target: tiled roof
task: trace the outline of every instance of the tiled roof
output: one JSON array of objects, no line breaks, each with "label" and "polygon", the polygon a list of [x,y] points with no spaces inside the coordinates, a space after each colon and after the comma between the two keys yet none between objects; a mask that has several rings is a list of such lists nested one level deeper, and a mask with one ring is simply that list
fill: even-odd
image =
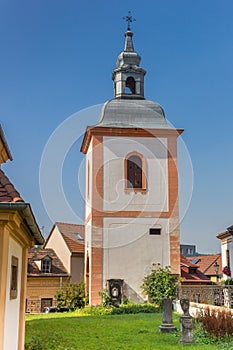
[{"label": "tiled roof", "polygon": [[0,170],[0,202],[23,202],[23,200],[20,196],[19,192],[15,189],[14,185],[11,183],[9,179],[1,169]]},{"label": "tiled roof", "polygon": [[184,255],[180,254],[181,267],[182,266],[184,266],[196,268],[198,267],[198,265],[191,263],[188,258],[187,259]]},{"label": "tiled roof", "polygon": [[[63,276],[68,276],[68,272],[66,270],[64,266],[56,254],[53,249],[48,248],[48,249],[33,248],[28,250],[28,277],[39,276],[58,276],[56,277]],[[51,271],[50,273],[42,273],[35,261],[39,261],[46,257],[47,256],[48,256],[52,258],[52,262]]]},{"label": "tiled roof", "polygon": [[[84,243],[85,233],[85,226],[83,225],[65,223],[57,222],[55,224],[58,228],[64,239],[69,249],[72,253],[84,253],[85,247]],[[79,239],[79,235],[84,239]]]},{"label": "tiled roof", "polygon": [[[185,282],[200,283],[206,283],[210,282],[210,279],[201,271],[200,270],[196,264],[192,264],[188,259],[181,254],[181,278],[185,278]],[[195,273],[190,273],[189,267],[195,271]]]},{"label": "tiled roof", "polygon": [[206,275],[211,276],[215,276],[216,274],[216,272],[214,268],[214,263],[215,265],[216,261],[219,266],[219,274],[223,273],[222,272],[222,267],[221,254],[219,253],[220,254],[207,255],[195,256],[186,258],[190,261],[194,260],[198,260],[196,265],[198,265],[200,271],[201,271]]}]

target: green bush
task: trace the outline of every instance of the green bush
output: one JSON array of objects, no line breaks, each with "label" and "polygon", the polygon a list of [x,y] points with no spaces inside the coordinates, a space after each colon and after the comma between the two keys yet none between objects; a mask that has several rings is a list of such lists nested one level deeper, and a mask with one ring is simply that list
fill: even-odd
[{"label": "green bush", "polygon": [[137,304],[130,303],[126,304],[119,305],[121,306],[117,308],[116,307],[112,309],[112,313],[110,314],[129,314],[148,313],[153,313],[158,312],[159,308],[154,305],[147,303],[149,304]]},{"label": "green bush", "polygon": [[158,312],[159,308],[154,305],[148,303],[146,304],[137,304],[130,303],[126,304],[122,304],[118,307],[110,306],[106,307],[102,305],[98,306],[87,306],[79,312],[83,315],[99,316],[104,315],[134,314],[143,313],[153,313]]},{"label": "green bush", "polygon": [[113,304],[111,296],[108,294],[107,289],[102,290],[104,291],[99,292],[100,297],[101,295],[102,301],[102,306],[108,308],[113,306]]},{"label": "green bush", "polygon": [[84,307],[86,303],[85,286],[83,280],[78,283],[76,283],[70,284],[62,288],[56,293],[55,297],[57,305],[58,310],[62,307],[66,307],[72,310]]},{"label": "green bush", "polygon": [[143,279],[142,290],[148,295],[150,302],[154,303],[159,306],[161,307],[163,298],[168,298],[175,299],[176,295],[176,289],[178,285],[178,280],[170,273],[170,269],[167,265],[165,268],[159,268],[155,270],[152,270],[150,274]]}]

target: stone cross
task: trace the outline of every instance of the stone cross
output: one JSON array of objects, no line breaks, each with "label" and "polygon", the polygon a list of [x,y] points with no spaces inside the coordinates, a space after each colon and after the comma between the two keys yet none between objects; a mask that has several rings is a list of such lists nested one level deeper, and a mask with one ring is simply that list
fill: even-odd
[{"label": "stone cross", "polygon": [[162,324],[163,325],[159,326],[159,331],[163,333],[168,333],[176,331],[178,329],[173,325],[172,320],[172,300],[169,298],[163,298],[162,303]]},{"label": "stone cross", "polygon": [[180,300],[180,304],[183,311],[183,315],[180,318],[180,324],[181,336],[180,343],[183,344],[187,344],[194,343],[193,329],[192,318],[189,313],[189,299],[185,298],[183,298]]}]

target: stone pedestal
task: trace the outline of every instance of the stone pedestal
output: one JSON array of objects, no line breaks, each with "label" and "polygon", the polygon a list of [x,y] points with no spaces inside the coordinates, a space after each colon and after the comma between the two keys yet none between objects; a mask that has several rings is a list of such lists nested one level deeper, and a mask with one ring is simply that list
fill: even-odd
[{"label": "stone pedestal", "polygon": [[180,303],[183,311],[183,315],[180,318],[180,326],[181,336],[180,343],[183,344],[190,344],[194,343],[193,329],[192,318],[189,313],[189,300],[186,298],[184,298],[180,300]]},{"label": "stone pedestal", "polygon": [[181,316],[180,321],[181,338],[180,341],[181,344],[189,344],[194,343],[193,329],[192,318],[191,316]]},{"label": "stone pedestal", "polygon": [[168,333],[176,331],[178,329],[173,325],[172,320],[172,300],[168,298],[164,298],[162,301],[162,324],[163,325],[159,326],[159,331],[163,333]]}]

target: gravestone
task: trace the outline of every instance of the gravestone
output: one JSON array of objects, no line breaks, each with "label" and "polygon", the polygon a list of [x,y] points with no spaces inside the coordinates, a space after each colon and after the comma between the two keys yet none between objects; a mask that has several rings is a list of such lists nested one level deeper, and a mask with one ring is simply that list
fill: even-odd
[{"label": "gravestone", "polygon": [[173,325],[172,320],[172,300],[169,298],[163,298],[162,303],[162,324],[163,325],[159,326],[159,331],[163,333],[168,333],[176,331],[178,329]]},{"label": "gravestone", "polygon": [[183,311],[183,315],[180,318],[180,326],[181,336],[180,343],[183,344],[189,344],[194,343],[193,329],[192,318],[190,314],[189,313],[189,301],[187,298],[183,298],[180,300],[180,304]]}]

